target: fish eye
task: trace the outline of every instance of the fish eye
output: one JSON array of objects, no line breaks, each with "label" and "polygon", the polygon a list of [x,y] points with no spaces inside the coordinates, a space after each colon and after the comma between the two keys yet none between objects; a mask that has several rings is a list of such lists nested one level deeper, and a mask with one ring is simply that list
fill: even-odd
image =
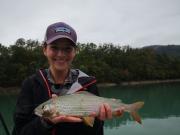
[{"label": "fish eye", "polygon": [[41,109],[44,109],[45,105],[43,105]]},{"label": "fish eye", "polygon": [[43,105],[42,108],[42,110],[47,111],[49,107],[47,105]]}]

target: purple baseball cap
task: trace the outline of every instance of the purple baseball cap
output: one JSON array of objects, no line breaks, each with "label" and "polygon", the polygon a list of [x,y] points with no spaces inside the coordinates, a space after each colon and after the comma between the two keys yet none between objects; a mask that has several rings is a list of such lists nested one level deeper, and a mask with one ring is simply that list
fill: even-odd
[{"label": "purple baseball cap", "polygon": [[72,27],[67,24],[63,22],[59,22],[52,24],[48,26],[46,32],[44,41],[46,44],[50,44],[54,41],[61,38],[66,38],[70,40],[75,44],[73,45],[76,45],[77,39],[77,35],[75,31]]}]

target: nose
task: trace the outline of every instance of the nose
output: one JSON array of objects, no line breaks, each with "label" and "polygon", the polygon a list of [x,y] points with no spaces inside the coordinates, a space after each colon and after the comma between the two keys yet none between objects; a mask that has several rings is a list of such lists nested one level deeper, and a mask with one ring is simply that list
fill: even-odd
[{"label": "nose", "polygon": [[65,52],[63,50],[59,49],[57,52],[57,56],[65,56]]}]

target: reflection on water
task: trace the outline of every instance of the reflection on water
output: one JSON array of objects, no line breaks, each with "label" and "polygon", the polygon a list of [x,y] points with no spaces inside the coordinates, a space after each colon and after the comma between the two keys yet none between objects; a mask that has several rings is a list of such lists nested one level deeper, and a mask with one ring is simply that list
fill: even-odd
[{"label": "reflection on water", "polygon": [[[111,130],[112,131],[112,135],[116,135],[116,132],[123,133],[127,135],[130,134],[137,134],[147,132],[146,134],[151,134],[155,133],[152,131],[157,131],[159,135],[163,133],[163,135],[169,133],[176,135],[180,134],[180,128],[176,125],[180,125],[180,106],[179,108],[180,102],[180,84],[170,83],[172,84],[162,84],[138,86],[131,86],[104,88],[100,88],[100,94],[103,96],[108,97],[112,97],[121,99],[124,103],[130,103],[135,102],[141,100],[145,102],[144,106],[139,112],[143,122],[143,125],[139,125],[133,121],[131,117],[126,112],[123,117],[119,118],[112,119],[105,122],[105,134],[109,135]],[[170,130],[173,129],[173,131]]]},{"label": "reflection on water", "polygon": [[133,122],[132,121],[127,123],[126,125],[121,125],[118,127],[105,127],[105,135],[122,135],[120,134],[129,135],[179,135],[180,133],[179,124],[180,126],[180,117],[167,117],[169,118],[159,119],[154,119],[152,118],[148,119],[148,118],[143,120],[143,125],[140,125],[136,124]]}]

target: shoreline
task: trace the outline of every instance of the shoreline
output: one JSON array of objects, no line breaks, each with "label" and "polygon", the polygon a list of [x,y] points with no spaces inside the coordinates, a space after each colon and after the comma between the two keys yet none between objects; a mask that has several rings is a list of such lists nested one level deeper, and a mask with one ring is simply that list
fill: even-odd
[{"label": "shoreline", "polygon": [[101,83],[97,84],[97,86],[102,87],[106,87],[119,86],[117,85],[122,86],[126,86],[131,85],[129,86],[137,85],[152,84],[167,83],[180,82],[180,79],[168,79],[166,80],[151,80],[137,81],[127,81],[119,83]]},{"label": "shoreline", "polygon": [[180,82],[180,79],[169,79],[165,80],[157,80],[143,81],[133,81],[127,82],[123,82],[120,84],[124,86],[129,85],[137,85],[148,84],[152,84],[165,83],[179,82]]},{"label": "shoreline", "polygon": [[[106,87],[121,86],[128,86],[141,85],[152,84],[167,83],[180,82],[180,79],[169,79],[165,80],[158,80],[142,81],[129,81],[118,83],[97,83],[97,86],[100,87]],[[20,87],[0,87],[0,95],[4,95],[8,94],[15,95],[19,93],[20,89]]]}]

